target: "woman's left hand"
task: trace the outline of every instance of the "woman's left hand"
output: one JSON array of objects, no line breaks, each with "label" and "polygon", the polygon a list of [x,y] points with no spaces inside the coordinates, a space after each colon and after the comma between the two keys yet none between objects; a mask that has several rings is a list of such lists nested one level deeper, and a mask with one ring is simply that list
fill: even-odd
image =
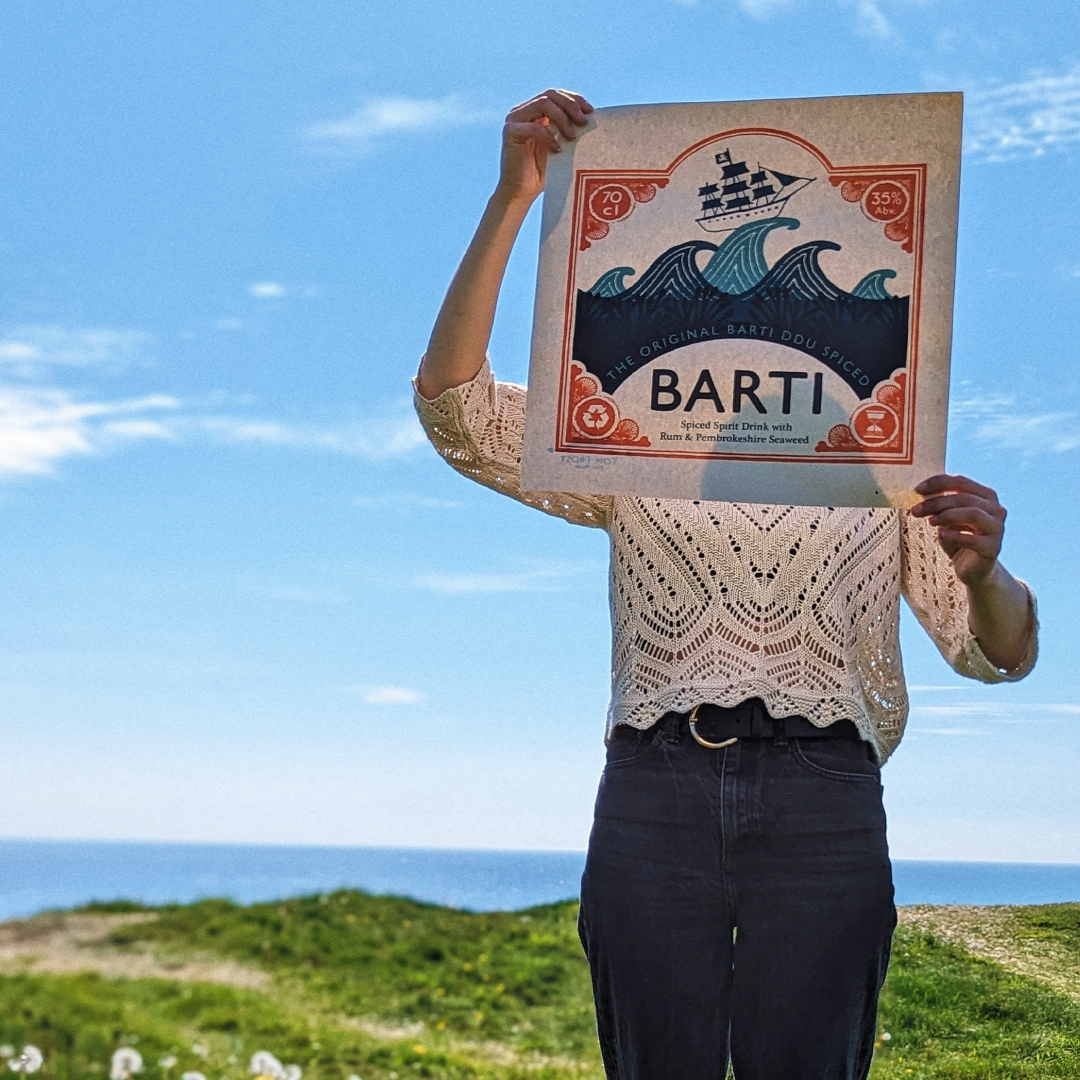
[{"label": "woman's left hand", "polygon": [[913,516],[927,519],[936,528],[939,542],[952,563],[958,578],[970,588],[986,581],[993,572],[1001,549],[1007,513],[993,490],[963,476],[940,474],[923,481],[914,490],[925,498],[910,509]]}]

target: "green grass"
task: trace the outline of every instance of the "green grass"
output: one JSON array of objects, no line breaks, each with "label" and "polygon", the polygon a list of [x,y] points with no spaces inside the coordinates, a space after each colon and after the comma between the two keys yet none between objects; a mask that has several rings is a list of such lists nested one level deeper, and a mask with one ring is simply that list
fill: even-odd
[{"label": "green grass", "polygon": [[1014,909],[1017,920],[1023,928],[1026,936],[1036,939],[1053,939],[1057,945],[1062,946],[1075,962],[1080,964],[1080,904],[1054,904],[1052,905],[1030,906]]},{"label": "green grass", "polygon": [[872,1077],[876,1080],[931,1078],[935,1080],[1018,1080],[1030,1078],[1080,1077],[1080,1007],[1070,999],[1035,982],[928,937],[901,929],[895,937],[892,963],[880,1005],[880,1028],[892,1036],[877,1052]]},{"label": "green grass", "polygon": [[[112,1050],[125,1043],[135,1043],[148,1064],[142,1080],[177,1080],[184,1070],[199,1070],[211,1080],[243,1080],[250,1054],[261,1048],[304,1068],[305,1080],[402,1080],[414,1076],[467,1080],[562,1080],[600,1076],[587,972],[576,933],[576,903],[556,904],[515,913],[474,915],[410,901],[343,891],[331,895],[241,907],[220,900],[154,909],[158,919],[117,927],[112,936],[115,949],[151,949],[164,960],[211,954],[271,973],[271,988],[265,992],[154,979],[109,979],[93,976],[0,976],[0,1043],[35,1043],[46,1052],[45,1080],[104,1080]],[[876,1051],[873,1080],[1018,1080],[1080,1076],[1080,1006],[1064,995],[923,934],[900,929],[881,1006],[881,1028],[892,1036]],[[1024,935],[1053,938],[1080,962],[1080,904],[1019,910]],[[361,1020],[399,1026],[423,1022],[423,1035],[360,1026]],[[179,1058],[170,1071],[155,1064],[164,1053]],[[96,911],[138,910],[136,905],[97,905]]]},{"label": "green grass", "polygon": [[241,907],[222,900],[160,909],[157,921],[121,927],[111,937],[119,945],[151,942],[168,950],[213,952],[270,971],[322,1011],[377,1018],[393,1023],[422,1021],[427,1027],[474,1039],[496,1039],[520,1050],[578,1058],[593,1048],[595,1041],[589,974],[576,931],[577,902],[549,905],[518,913],[471,914],[399,898],[372,897],[352,890],[329,895]]},{"label": "green grass", "polygon": [[[254,1050],[268,1049],[286,1063],[298,1063],[308,1077],[345,1077],[354,1073],[367,1080],[401,1077],[442,1077],[462,1080],[524,1080],[525,1076],[549,1080],[563,1080],[571,1074],[566,1069],[495,1067],[427,1044],[427,1040],[380,1042],[349,1030],[323,1023],[302,1008],[287,1008],[258,993],[205,984],[186,985],[162,980],[105,980],[95,975],[72,976],[14,976],[0,978],[0,1036],[17,1047],[29,1042],[43,1050],[46,1060],[40,1076],[62,1080],[108,1076],[109,1057],[119,1045],[134,1045],[144,1057],[146,1080],[173,1080],[190,1069],[216,1079],[248,1080],[247,1063]],[[177,1057],[177,1064],[166,1071],[158,1063],[164,1054]]]}]

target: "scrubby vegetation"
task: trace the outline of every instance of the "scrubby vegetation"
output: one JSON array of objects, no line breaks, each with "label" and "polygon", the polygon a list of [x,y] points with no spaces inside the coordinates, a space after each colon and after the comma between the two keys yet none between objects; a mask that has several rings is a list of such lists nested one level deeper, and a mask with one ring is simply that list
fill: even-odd
[{"label": "scrubby vegetation", "polygon": [[[406,900],[345,892],[244,907],[221,901],[147,909],[131,904],[94,905],[83,914],[109,915],[105,935],[86,950],[86,974],[47,974],[34,959],[35,922],[45,936],[48,917],[26,924],[27,951],[22,969],[0,976],[0,1042],[16,1049],[29,1042],[45,1052],[41,1076],[54,1080],[103,1080],[117,1046],[138,1046],[145,1080],[179,1080],[184,1072],[198,1072],[211,1080],[243,1080],[252,1053],[263,1049],[300,1067],[308,1080],[404,1080],[412,1076],[469,1080],[586,1080],[603,1075],[595,1042],[587,970],[576,935],[576,903],[568,902],[512,913],[472,914]],[[1075,994],[978,956],[910,924],[899,929],[881,1010],[881,1035],[872,1075],[878,1080],[997,1080],[1080,1077],[1080,973]],[[1017,939],[1051,943],[1080,972],[1080,904],[1014,910]],[[159,978],[108,977],[103,957],[152,956]],[[218,982],[186,981],[185,968],[210,956],[224,962]],[[244,971],[263,979],[261,990],[239,985]]]}]

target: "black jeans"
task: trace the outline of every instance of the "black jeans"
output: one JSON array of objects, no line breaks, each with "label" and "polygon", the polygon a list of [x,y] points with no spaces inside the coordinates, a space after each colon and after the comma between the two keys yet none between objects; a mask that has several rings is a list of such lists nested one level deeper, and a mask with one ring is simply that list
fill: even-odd
[{"label": "black jeans", "polygon": [[722,750],[705,749],[693,740],[683,723],[664,722],[639,736],[612,741],[600,786],[582,888],[579,929],[592,974],[601,1048],[609,1080],[724,1080],[730,1056],[736,1080],[862,1080],[869,1070],[876,1030],[877,997],[886,972],[896,919],[879,772],[866,743],[837,739],[743,739]]}]

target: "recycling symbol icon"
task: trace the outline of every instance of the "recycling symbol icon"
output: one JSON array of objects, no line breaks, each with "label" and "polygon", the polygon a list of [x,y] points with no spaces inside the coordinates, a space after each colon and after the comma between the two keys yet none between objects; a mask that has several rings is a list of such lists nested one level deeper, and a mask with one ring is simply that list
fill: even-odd
[{"label": "recycling symbol icon", "polygon": [[602,438],[609,434],[616,424],[617,412],[612,403],[598,396],[591,396],[579,402],[573,411],[572,417],[573,425],[578,433],[588,438]]}]

